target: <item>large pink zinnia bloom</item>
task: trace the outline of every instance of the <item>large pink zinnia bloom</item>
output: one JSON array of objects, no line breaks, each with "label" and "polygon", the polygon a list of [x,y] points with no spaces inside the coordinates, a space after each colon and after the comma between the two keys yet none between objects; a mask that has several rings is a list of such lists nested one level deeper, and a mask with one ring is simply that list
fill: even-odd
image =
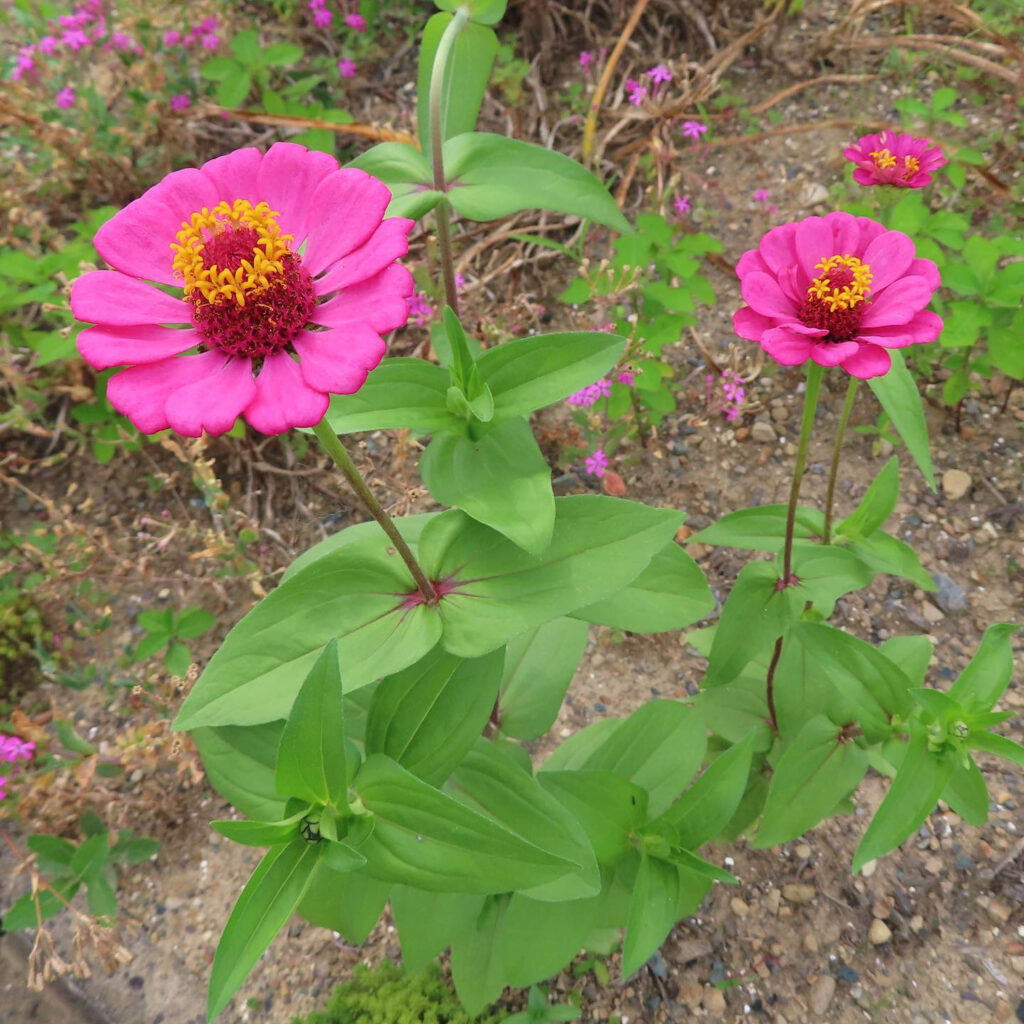
[{"label": "large pink zinnia bloom", "polygon": [[[144,434],[170,428],[187,437],[226,432],[241,414],[256,430],[271,434],[319,423],[328,408],[329,394],[356,392],[386,352],[381,335],[406,323],[413,278],[396,260],[407,252],[412,220],[383,217],[392,194],[383,183],[359,170],[340,167],[333,157],[290,143],[277,143],[265,154],[253,148],[238,150],[194,168],[173,172],[101,227],[94,242],[99,253],[115,270],[89,272],[74,282],[70,303],[77,319],[98,325],[81,332],[77,341],[82,356],[96,369],[127,365],[108,381],[107,396]],[[183,298],[170,295],[147,281],[183,289]]]},{"label": "large pink zinnia bloom", "polygon": [[838,365],[861,380],[884,375],[892,365],[887,349],[934,341],[944,327],[940,316],[925,309],[941,280],[933,261],[916,257],[912,239],[867,218],[837,212],[775,227],[764,235],[758,248],[744,253],[736,267],[746,305],[734,314],[734,328],[739,337],[758,342],[771,357],[783,365],[799,365],[810,359],[825,367]]},{"label": "large pink zinnia bloom", "polygon": [[861,137],[856,144],[844,150],[844,156],[856,165],[853,175],[855,181],[864,186],[886,185],[908,188],[926,187],[932,180],[931,172],[948,163],[940,147],[932,146],[930,138],[919,138],[909,134],[898,134],[887,130],[879,134],[871,134]]}]

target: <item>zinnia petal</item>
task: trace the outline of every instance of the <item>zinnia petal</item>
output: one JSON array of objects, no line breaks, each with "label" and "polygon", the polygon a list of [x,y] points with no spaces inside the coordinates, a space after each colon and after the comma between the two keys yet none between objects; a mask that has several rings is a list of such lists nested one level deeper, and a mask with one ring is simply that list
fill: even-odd
[{"label": "zinnia petal", "polygon": [[765,332],[761,339],[762,348],[774,359],[782,365],[800,365],[809,358],[815,345],[816,337],[807,333],[807,329],[801,329],[802,325],[788,325],[771,329]]},{"label": "zinnia petal", "polygon": [[357,322],[341,328],[319,332],[305,331],[296,337],[293,344],[300,357],[301,373],[308,385],[318,390],[338,394],[353,394],[362,387],[369,372],[379,364],[385,353],[386,346],[380,335],[364,323]]},{"label": "zinnia petal", "polygon": [[408,236],[415,224],[414,220],[403,218],[391,218],[383,221],[365,243],[336,262],[323,277],[314,282],[317,292],[321,296],[364,280],[378,273],[408,252]]},{"label": "zinnia petal", "polygon": [[413,279],[411,274],[404,266],[393,264],[374,277],[358,283],[337,293],[333,298],[316,306],[310,316],[314,323],[330,327],[339,327],[362,321],[379,333],[385,333],[404,325],[408,319],[409,313],[407,298],[413,292]]},{"label": "zinnia petal", "polygon": [[127,416],[142,433],[151,434],[170,427],[166,412],[166,402],[169,395],[179,388],[205,378],[210,364],[220,362],[223,357],[212,351],[200,355],[175,357],[128,368],[113,375],[107,383],[107,397],[114,409]]},{"label": "zinnia petal", "polygon": [[195,331],[148,325],[124,327],[113,327],[105,325],[88,328],[81,332],[77,339],[77,347],[83,358],[96,369],[105,369],[116,366],[156,362],[187,351],[199,344],[201,339]]},{"label": "zinnia petal", "polygon": [[312,388],[304,378],[299,365],[284,352],[266,358],[255,383],[255,392],[245,411],[245,418],[252,427],[266,434],[282,433],[293,427],[312,427],[321,421],[328,408],[330,398],[324,391]]},{"label": "zinnia petal", "polygon": [[234,151],[206,162],[200,168],[204,175],[214,182],[219,197],[230,202],[238,198],[247,199],[255,205],[263,198],[258,191],[258,174],[265,155],[252,146]]},{"label": "zinnia petal", "polygon": [[201,377],[173,390],[166,398],[166,413],[169,424],[177,432],[188,437],[198,437],[204,432],[214,435],[227,432],[252,400],[255,390],[251,360],[227,356],[219,352],[210,351],[201,355],[185,358],[191,360],[204,360]]},{"label": "zinnia petal", "polygon": [[329,174],[338,170],[338,163],[331,155],[309,150],[295,143],[279,142],[272,146],[265,155],[259,169],[257,183],[259,194],[279,216],[283,232],[293,235],[293,248],[298,249],[306,238],[309,226],[312,197],[321,181]]},{"label": "zinnia petal", "polygon": [[861,344],[856,354],[844,360],[841,364],[842,368],[861,380],[885,375],[891,367],[891,357],[885,349],[869,344]]},{"label": "zinnia petal", "polygon": [[733,325],[735,333],[742,338],[755,341],[759,340],[764,332],[774,326],[776,322],[771,318],[758,313],[749,307],[742,307],[733,314]]},{"label": "zinnia petal", "polygon": [[76,279],[72,285],[70,305],[74,316],[81,321],[112,326],[150,325],[155,324],[182,324],[191,322],[192,307],[180,299],[175,298],[144,282],[116,271],[91,271]]},{"label": "zinnia petal", "polygon": [[746,275],[741,281],[741,293],[744,299],[754,311],[766,316],[784,319],[795,319],[798,311],[790,300],[785,296],[776,279],[768,274],[754,271]]},{"label": "zinnia petal", "polygon": [[869,243],[864,252],[863,260],[870,268],[872,276],[871,287],[872,293],[877,294],[907,271],[915,256],[914,244],[908,236],[898,231],[887,231],[874,239]]},{"label": "zinnia petal", "polygon": [[309,235],[304,260],[308,271],[314,276],[339,259],[363,245],[379,227],[391,198],[391,191],[379,180],[355,168],[344,168],[329,175],[321,181],[311,199],[311,207],[319,213],[309,224]]}]

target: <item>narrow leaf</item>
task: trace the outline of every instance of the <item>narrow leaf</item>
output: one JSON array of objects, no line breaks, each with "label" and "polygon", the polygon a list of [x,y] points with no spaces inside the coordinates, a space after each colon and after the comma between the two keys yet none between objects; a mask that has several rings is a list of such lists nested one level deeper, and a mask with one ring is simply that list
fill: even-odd
[{"label": "narrow leaf", "polygon": [[631,976],[649,959],[662,943],[677,920],[676,907],[679,896],[679,877],[675,866],[657,858],[644,854],[635,880],[623,946],[621,971],[624,978]]},{"label": "narrow leaf", "polygon": [[892,361],[891,369],[883,376],[870,379],[868,383],[906,445],[932,491],[936,490],[934,474],[929,447],[929,437],[922,404],[916,381],[907,368],[901,352],[895,349],[889,351]]},{"label": "narrow leaf", "polygon": [[1007,687],[1013,671],[1013,652],[1010,638],[1021,627],[1011,623],[1001,623],[988,627],[976,652],[951,689],[949,696],[971,710],[990,710]]}]

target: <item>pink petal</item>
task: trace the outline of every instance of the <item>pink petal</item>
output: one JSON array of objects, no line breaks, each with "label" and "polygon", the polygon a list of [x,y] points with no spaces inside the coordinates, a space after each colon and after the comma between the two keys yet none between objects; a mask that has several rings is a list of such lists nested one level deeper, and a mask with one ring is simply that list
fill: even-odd
[{"label": "pink petal", "polygon": [[887,326],[905,324],[930,301],[933,291],[928,280],[923,277],[913,276],[905,276],[895,282],[879,294],[872,296],[861,322],[861,327]]},{"label": "pink petal", "polygon": [[901,232],[889,230],[872,240],[865,250],[862,259],[869,267],[872,275],[871,293],[877,294],[906,272],[914,258],[915,248],[910,238]]},{"label": "pink petal", "polygon": [[933,291],[938,289],[941,284],[941,277],[937,266],[932,260],[924,258],[916,258],[911,263],[906,273],[907,276],[912,276],[921,277],[927,280],[929,286]]},{"label": "pink petal", "polygon": [[854,254],[858,251],[860,236],[860,230],[856,217],[842,211],[838,211],[828,215],[824,218],[833,233],[833,254]]},{"label": "pink petal", "polygon": [[208,178],[212,180],[221,199],[231,204],[235,199],[246,199],[255,205],[261,199],[257,186],[258,172],[263,160],[263,154],[257,148],[249,147],[231,152],[202,164],[200,169]]},{"label": "pink petal", "polygon": [[252,399],[255,390],[251,360],[247,358],[233,358],[216,351],[211,351],[195,358],[213,357],[204,363],[202,377],[175,390],[167,397],[166,406],[167,418],[172,428],[183,436],[198,437],[204,432],[213,435],[227,432]]},{"label": "pink petal", "polygon": [[264,434],[277,434],[285,432],[293,427],[312,427],[321,421],[329,406],[329,396],[322,391],[310,387],[304,379],[298,363],[282,352],[266,358],[254,386],[254,392],[245,410],[245,418],[250,425]]},{"label": "pink petal", "polygon": [[808,273],[812,279],[820,272],[815,268],[817,264],[835,254],[832,229],[822,217],[809,217],[798,223],[795,238],[798,265]]},{"label": "pink petal", "polygon": [[891,367],[891,358],[886,350],[870,344],[861,344],[857,353],[841,363],[842,368],[859,379],[867,379],[885,375]]},{"label": "pink petal", "polygon": [[188,168],[170,174],[120,211],[100,228],[95,237],[96,250],[111,266],[132,276],[156,281],[163,284],[180,284],[172,269],[173,253],[171,246],[184,222],[204,207],[212,207],[223,198],[218,193],[214,182],[197,169]]},{"label": "pink petal", "polygon": [[775,321],[771,318],[758,313],[748,307],[742,307],[733,314],[733,325],[735,333],[746,340],[759,341],[763,333],[775,325]]},{"label": "pink petal", "polygon": [[200,338],[196,331],[174,329],[158,326],[143,326],[121,327],[97,326],[82,331],[77,338],[78,349],[83,358],[95,369],[106,369],[110,367],[154,362],[182,353],[199,344]]},{"label": "pink petal", "polygon": [[872,169],[871,170],[861,167],[854,168],[853,175],[852,175],[855,182],[863,186],[873,186],[881,183],[876,170]]},{"label": "pink petal", "polygon": [[745,251],[736,265],[735,270],[738,277],[743,278],[748,273],[755,271],[769,273],[770,269],[758,249]]},{"label": "pink petal", "polygon": [[321,181],[310,201],[311,208],[315,213],[311,220],[304,264],[311,274],[316,275],[336,261],[362,246],[380,226],[391,197],[391,191],[382,182],[359,170],[352,168],[345,168],[334,172]]},{"label": "pink petal", "polygon": [[178,389],[205,377],[211,362],[218,363],[223,357],[217,352],[207,352],[199,355],[170,358],[129,368],[114,374],[107,383],[107,397],[113,407],[129,418],[140,431],[148,435],[167,428],[171,425],[166,414],[166,405],[169,395]]},{"label": "pink petal", "polygon": [[944,326],[943,319],[933,312],[925,310],[918,313],[906,324],[885,327],[861,328],[858,332],[858,339],[887,348],[898,348],[913,344],[924,344],[932,342],[938,338]]},{"label": "pink petal", "polygon": [[392,264],[374,277],[358,283],[339,292],[330,300],[315,306],[310,318],[316,324],[331,327],[339,327],[358,322],[363,322],[377,332],[382,334],[404,325],[408,319],[409,313],[407,298],[414,291],[412,274],[400,264]]},{"label": "pink petal", "polygon": [[843,359],[854,355],[860,346],[854,341],[838,343],[822,343],[813,346],[810,355],[811,359],[819,365],[827,367],[839,365]]},{"label": "pink petal", "polygon": [[784,268],[797,265],[797,258],[795,244],[796,224],[788,223],[776,227],[767,232],[761,240],[759,248],[762,257],[772,273],[777,274]]},{"label": "pink petal", "polygon": [[354,323],[345,327],[321,332],[303,331],[291,343],[300,357],[301,372],[307,384],[318,391],[339,394],[352,394],[359,390],[365,382],[368,373],[378,365],[385,354],[386,346],[379,334],[363,323]]},{"label": "pink petal", "polygon": [[750,307],[762,315],[785,319],[794,319],[798,311],[793,303],[783,292],[775,278],[767,274],[755,271],[746,275],[741,282],[741,294]]},{"label": "pink petal", "polygon": [[80,321],[115,326],[191,323],[192,308],[189,304],[137,279],[115,271],[91,271],[77,278],[72,285],[71,306],[74,317]]},{"label": "pink petal", "polygon": [[865,251],[872,241],[887,231],[886,227],[878,222],[866,217],[856,217],[860,232],[860,238],[857,249],[854,254],[862,257],[863,252]]},{"label": "pink petal", "polygon": [[323,212],[311,208],[311,199],[319,183],[329,174],[338,169],[337,161],[328,154],[309,150],[295,143],[279,142],[272,146],[263,159],[257,177],[257,189],[261,198],[267,201],[272,211],[279,213],[282,232],[293,236],[292,248],[297,251],[307,235],[309,220]]},{"label": "pink petal", "polygon": [[[761,340],[762,348],[774,359],[782,365],[798,365],[808,360],[815,345],[815,336],[809,336],[803,325],[787,325],[766,331]],[[824,331],[818,331],[817,336],[824,335]]]},{"label": "pink petal", "polygon": [[391,218],[384,221],[364,244],[335,263],[325,275],[314,283],[318,295],[324,295],[371,277],[408,252],[408,235],[416,222],[405,218]]}]

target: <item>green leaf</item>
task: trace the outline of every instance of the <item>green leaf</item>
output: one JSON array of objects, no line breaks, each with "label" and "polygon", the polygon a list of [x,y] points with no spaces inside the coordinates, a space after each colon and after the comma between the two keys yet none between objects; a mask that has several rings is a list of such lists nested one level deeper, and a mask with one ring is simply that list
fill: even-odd
[{"label": "green leaf", "polygon": [[947,694],[941,691],[927,688],[909,690],[910,696],[926,713],[925,721],[933,720],[945,724],[961,717],[965,713],[960,705]]},{"label": "green leaf", "polygon": [[285,42],[277,42],[265,48],[262,53],[260,62],[265,66],[274,67],[284,67],[298,62],[303,57],[304,53],[303,47],[295,43]]},{"label": "green leaf", "polygon": [[881,527],[893,512],[899,495],[899,475],[898,460],[894,455],[886,464],[868,488],[856,509],[850,516],[836,524],[835,533],[856,538],[868,538]]},{"label": "green leaf", "polygon": [[142,837],[132,837],[128,830],[122,830],[116,843],[111,847],[109,859],[113,862],[119,862],[135,864],[147,862],[158,853],[160,844],[158,840]]},{"label": "green leaf", "polygon": [[373,147],[350,162],[349,166],[355,167],[373,175],[385,183],[392,192],[392,199],[386,212],[389,217],[400,216],[418,219],[435,206],[443,197],[443,193],[432,189],[433,174],[429,159],[417,148],[409,144],[397,142],[386,142]]},{"label": "green leaf", "polygon": [[429,433],[440,430],[463,430],[465,425],[448,411],[446,400],[449,378],[446,371],[424,360],[409,358],[386,359],[370,373],[364,386],[353,395],[333,395],[327,414],[327,422],[339,435],[358,431],[407,428],[419,433]]},{"label": "green leaf", "polygon": [[[442,118],[441,135],[443,141],[472,130],[475,126],[498,47],[498,41],[494,31],[483,24],[469,22],[459,33],[450,52],[442,88],[441,103]],[[429,118],[430,79],[438,44],[453,15],[448,13],[437,13],[430,18],[425,26],[421,43],[418,74],[417,111],[418,135],[425,160],[429,162],[432,149]]]},{"label": "green leaf", "polygon": [[512,639],[506,644],[504,670],[500,690],[499,726],[502,734],[524,740],[537,739],[547,731],[554,722],[587,644],[588,630],[586,622],[571,618],[556,618]]},{"label": "green leaf", "polygon": [[828,615],[839,597],[851,591],[867,586],[875,575],[853,552],[834,545],[815,545],[802,547],[794,551],[792,570],[799,580],[799,585],[792,589],[795,594],[813,602],[823,614]]},{"label": "green leaf", "polygon": [[200,76],[209,81],[222,81],[240,68],[239,63],[232,58],[226,56],[222,57],[214,57],[203,62],[199,67]]},{"label": "green leaf", "polygon": [[703,572],[684,550],[673,541],[654,556],[645,570],[630,584],[615,595],[600,602],[576,610],[572,615],[587,621],[633,632],[650,633],[681,629],[708,615],[715,608],[715,601]]},{"label": "green leaf", "polygon": [[298,798],[314,804],[331,805],[343,811],[348,806],[346,794],[348,784],[344,741],[343,686],[337,639],[326,644],[301,686],[284,727],[278,749],[275,775],[277,790],[281,796]]},{"label": "green leaf", "polygon": [[385,755],[373,754],[367,758],[355,783],[365,806],[375,817],[374,830],[359,849],[368,860],[367,873],[382,880],[405,884],[430,891],[494,893],[535,886],[559,878],[574,870],[574,864],[523,839],[412,775]]},{"label": "green leaf", "polygon": [[[692,542],[763,551],[775,553],[782,550],[785,537],[787,506],[780,504],[747,508],[729,513],[692,537]],[[822,536],[824,528],[824,517],[819,509],[797,506],[794,533],[794,544],[815,541]]]},{"label": "green leaf", "polygon": [[966,766],[957,764],[941,796],[952,809],[971,825],[978,826],[987,822],[989,798],[985,779],[974,760],[968,756]]},{"label": "green leaf", "polygon": [[899,845],[921,825],[934,808],[954,770],[955,762],[947,756],[930,752],[927,747],[927,733],[921,726],[913,729],[907,750],[896,776],[854,855],[852,869],[856,874],[867,861],[876,859]]},{"label": "green leaf", "polygon": [[164,658],[164,664],[169,674],[181,678],[185,677],[191,665],[191,653],[185,644],[175,642],[170,644]]},{"label": "green leaf", "polygon": [[880,530],[866,539],[850,541],[840,537],[837,542],[851,552],[873,573],[882,573],[901,576],[911,581],[917,586],[927,591],[935,590],[936,586],[930,575],[923,567],[915,550],[907,544]]},{"label": "green leaf", "polygon": [[277,750],[284,722],[276,721],[248,727],[231,726],[195,729],[191,735],[199,750],[209,782],[220,795],[248,817],[260,821],[275,821],[284,817],[285,801],[277,795],[275,772]]},{"label": "green leaf", "polygon": [[140,626],[151,634],[159,634],[165,637],[169,636],[175,632],[174,614],[170,609],[158,610],[145,610],[139,613],[137,621]]},{"label": "green leaf", "polygon": [[970,710],[975,711],[991,709],[1007,687],[1013,671],[1013,652],[1010,638],[1021,627],[1012,623],[1000,623],[988,627],[976,652],[951,689],[948,695]]},{"label": "green leaf", "polygon": [[888,350],[892,360],[892,368],[883,376],[868,380],[869,385],[906,445],[932,491],[936,490],[933,468],[928,444],[928,430],[916,381],[906,366],[900,350]]},{"label": "green leaf", "polygon": [[[358,945],[364,942],[383,912],[391,888],[390,884],[371,877],[363,870],[342,873],[331,868],[327,862],[327,851],[325,850],[301,901],[296,911],[312,924],[339,932],[349,944]],[[333,844],[322,842],[313,846],[328,847]]]},{"label": "green leaf", "polygon": [[238,899],[223,932],[214,957],[209,985],[208,1020],[212,1021],[221,1013],[266,949],[299,904],[321,856],[321,844],[298,840],[269,850],[253,873]]},{"label": "green leaf", "polygon": [[880,651],[903,671],[912,686],[922,686],[933,654],[933,643],[927,635],[902,635],[888,638],[878,647]]},{"label": "green leaf", "polygon": [[536,442],[528,422],[520,417],[501,422],[477,441],[451,433],[437,433],[421,457],[419,468],[423,481],[439,503],[459,507],[474,519],[500,532],[534,556],[540,554],[549,543],[554,526],[554,499],[551,487],[551,471]]},{"label": "green leaf", "polygon": [[981,750],[1006,759],[1019,766],[1024,767],[1024,747],[1009,738],[990,732],[981,730],[971,731],[967,744],[972,749]]},{"label": "green leaf", "polygon": [[754,734],[750,734],[743,741],[734,745],[715,759],[697,780],[658,820],[672,827],[679,846],[694,851],[721,832],[730,821],[746,790],[752,759]]},{"label": "green leaf", "polygon": [[265,822],[246,820],[216,820],[209,823],[217,832],[234,842],[244,845],[260,847],[275,846],[299,838],[301,823],[308,812],[304,810],[282,821],[272,822]]},{"label": "green leaf", "polygon": [[541,208],[586,218],[624,233],[632,230],[611,195],[598,178],[580,164],[561,153],[522,141],[488,133],[467,132],[449,139],[444,146],[445,171],[449,182],[448,200],[457,212],[472,220],[490,221],[524,210]]},{"label": "green leaf", "polygon": [[1017,311],[1010,324],[993,326],[988,333],[987,339],[990,354],[993,362],[1000,371],[1017,380],[1024,378],[1024,345],[1020,345],[1020,338],[1024,336],[1024,307]]},{"label": "green leaf", "polygon": [[219,81],[216,93],[216,100],[219,105],[226,108],[235,108],[242,104],[248,95],[252,85],[252,80],[248,69],[240,65],[237,65]]},{"label": "green leaf", "polygon": [[133,655],[134,661],[141,661],[153,656],[167,644],[170,638],[170,634],[164,633],[150,632],[146,636],[142,637],[135,649]]},{"label": "green leaf", "polygon": [[637,971],[660,946],[677,920],[676,907],[679,897],[679,877],[675,866],[645,853],[642,858],[633,889],[623,946],[621,972],[625,979]]},{"label": "green leaf", "polygon": [[412,663],[434,646],[440,635],[440,621],[435,609],[424,606],[405,607],[405,595],[415,593],[415,582],[381,530],[315,561],[280,584],[232,629],[187,698],[174,727],[189,730],[201,725],[250,724],[287,717],[299,687],[327,642],[337,638],[339,659],[346,665],[344,685],[352,690]]},{"label": "green leaf", "polygon": [[554,749],[541,766],[540,771],[576,770],[586,767],[589,759],[623,724],[623,719],[599,719],[570,736]]},{"label": "green leaf", "polygon": [[425,528],[419,546],[420,560],[431,579],[444,580],[450,589],[438,605],[447,650],[462,656],[477,656],[544,622],[607,597],[639,575],[656,552],[670,540],[681,521],[683,514],[606,497],[585,495],[557,498],[555,526],[550,546],[539,556],[528,556],[512,542],[455,509],[441,514]]},{"label": "green leaf", "polygon": [[506,0],[462,0],[435,0],[436,6],[444,11],[454,12],[460,8],[465,9],[472,21],[485,25],[492,25],[497,23],[504,15],[507,4]]},{"label": "green leaf", "polygon": [[821,714],[808,719],[775,765],[759,831],[754,842],[755,847],[774,846],[801,836],[834,810],[837,804],[855,790],[867,771],[867,755],[855,743],[844,738],[844,729]]},{"label": "green leaf", "polygon": [[[325,839],[323,843],[324,847],[322,861],[325,867],[340,874],[356,871],[364,867],[367,863],[366,859],[357,849],[345,842]],[[331,819],[323,819],[327,821]]]},{"label": "green leaf", "polygon": [[798,587],[779,588],[779,571],[772,562],[750,562],[742,568],[721,612],[709,657],[709,664],[704,685],[710,687],[732,682],[750,660],[776,640],[801,613],[805,598]]},{"label": "green leaf", "polygon": [[90,914],[99,919],[111,919],[116,917],[118,909],[114,882],[105,870],[98,868],[88,873],[83,879],[87,888],[87,904]]},{"label": "green leaf", "polygon": [[68,840],[52,835],[36,833],[28,836],[26,840],[27,847],[35,856],[35,866],[41,872],[50,876],[60,876],[72,873],[71,864],[77,849],[76,845]]},{"label": "green leaf", "polygon": [[75,879],[66,879],[51,883],[51,889],[43,889],[37,893],[38,906],[31,893],[26,893],[14,902],[3,916],[2,927],[5,933],[28,929],[36,931],[40,920],[48,920],[61,912],[71,900],[82,884]]},{"label": "green leaf", "polygon": [[452,979],[460,1002],[468,1014],[475,1017],[489,1004],[497,999],[505,985],[503,959],[501,953],[503,922],[510,897],[510,893],[488,897],[475,921],[463,932],[452,939],[451,959]]},{"label": "green leaf", "polygon": [[180,639],[190,639],[199,636],[209,630],[216,622],[216,617],[204,609],[191,607],[185,609],[180,615],[174,628],[174,634]]},{"label": "green leaf", "polygon": [[256,65],[262,63],[263,53],[259,39],[259,30],[254,28],[239,32],[230,41],[230,49],[239,62],[250,65]]},{"label": "green leaf", "polygon": [[474,928],[486,897],[476,894],[427,892],[404,885],[397,885],[392,889],[390,897],[391,909],[401,942],[403,967],[410,972],[417,972],[423,969],[439,954],[454,943],[460,934]]},{"label": "green leaf", "polygon": [[433,785],[440,785],[463,759],[479,737],[491,714],[498,691],[504,663],[504,650],[499,648],[481,657],[465,660],[449,653],[440,644],[417,663],[385,679],[377,686],[367,722],[365,747],[367,754],[386,754],[413,774]]},{"label": "green leaf", "polygon": [[73,873],[81,879],[98,869],[105,866],[109,857],[109,837],[105,829],[101,834],[91,836],[79,845],[72,858],[70,866]]},{"label": "green leaf", "polygon": [[499,420],[519,416],[560,401],[597,380],[615,364],[624,351],[625,338],[604,332],[571,332],[525,337],[486,350],[476,363],[482,378],[490,387],[495,402],[495,418]]}]

